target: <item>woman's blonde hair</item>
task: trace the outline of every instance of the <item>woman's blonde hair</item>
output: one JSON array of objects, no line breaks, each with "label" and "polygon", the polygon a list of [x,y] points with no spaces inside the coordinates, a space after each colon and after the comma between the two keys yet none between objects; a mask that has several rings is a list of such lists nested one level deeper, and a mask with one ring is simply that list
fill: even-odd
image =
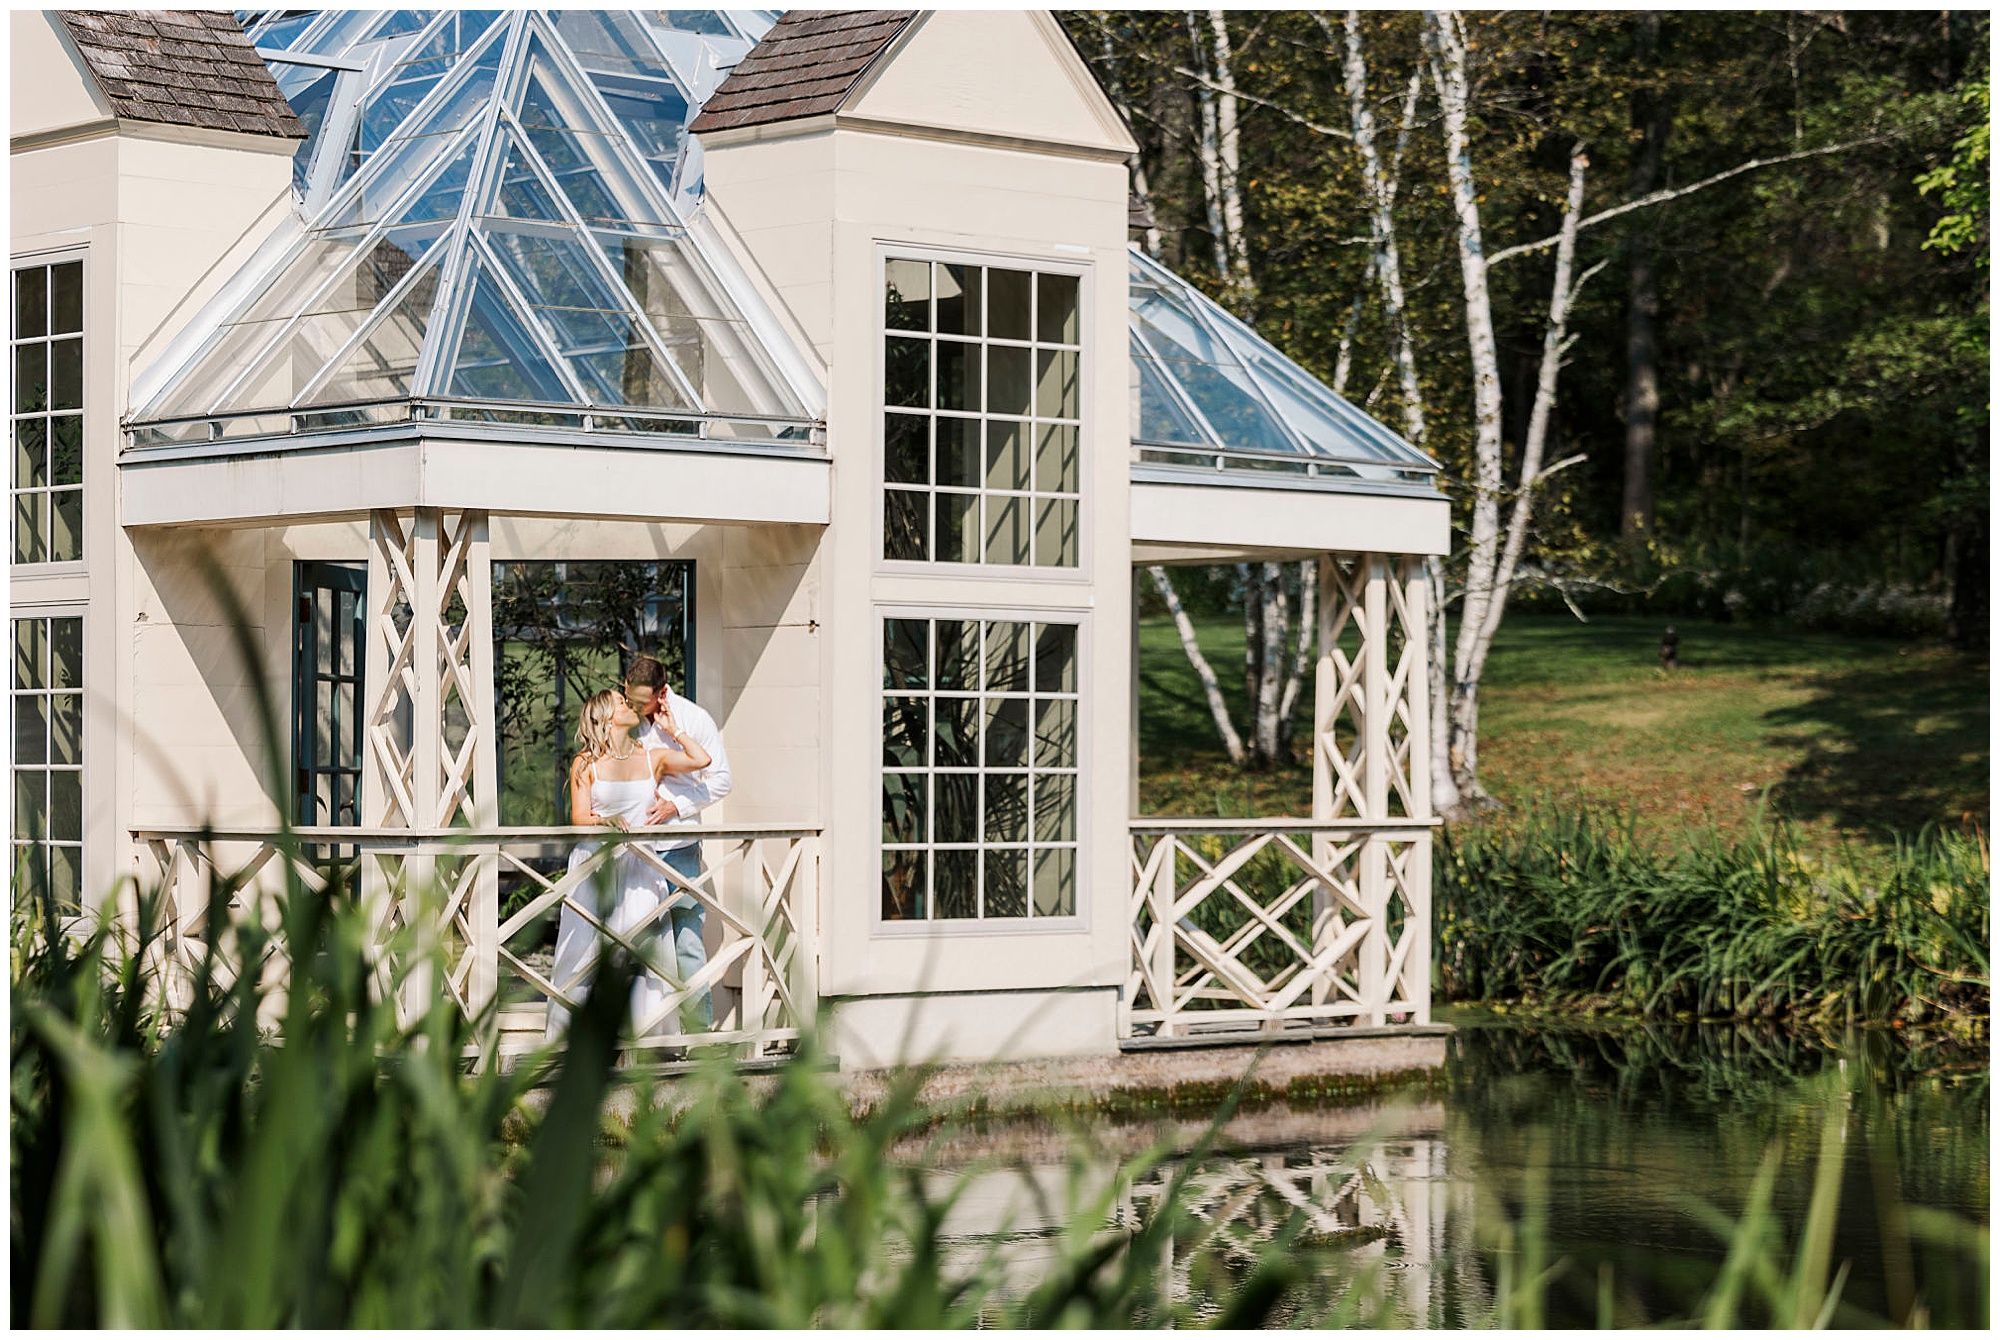
[{"label": "woman's blonde hair", "polygon": [[578,768],[585,767],[612,751],[612,724],[619,695],[616,690],[607,689],[592,695],[584,704],[579,714],[577,736],[580,749],[576,762]]}]

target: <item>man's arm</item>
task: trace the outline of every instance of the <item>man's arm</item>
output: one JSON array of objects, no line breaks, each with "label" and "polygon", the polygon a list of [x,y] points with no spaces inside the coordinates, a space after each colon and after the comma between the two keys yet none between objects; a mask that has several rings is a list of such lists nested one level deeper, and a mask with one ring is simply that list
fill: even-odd
[{"label": "man's arm", "polygon": [[684,713],[679,723],[683,733],[695,739],[711,756],[711,765],[693,774],[682,774],[676,781],[676,787],[687,794],[677,795],[657,794],[647,817],[648,824],[659,825],[682,819],[695,820],[702,810],[725,797],[733,788],[733,779],[719,730],[709,715],[697,707],[696,712]]}]

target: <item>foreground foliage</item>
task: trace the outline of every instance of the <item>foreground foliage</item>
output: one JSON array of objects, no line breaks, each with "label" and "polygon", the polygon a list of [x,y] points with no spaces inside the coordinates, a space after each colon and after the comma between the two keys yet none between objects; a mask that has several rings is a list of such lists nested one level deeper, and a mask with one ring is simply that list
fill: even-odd
[{"label": "foreground foliage", "polygon": [[1592,811],[1537,807],[1510,821],[1446,830],[1435,866],[1434,913],[1438,985],[1445,998],[1465,1000],[1591,1000],[1644,1015],[1912,1022],[1948,1018],[1983,1022],[1990,1009],[1990,872],[1984,840],[1931,829],[1861,863],[1806,855],[1789,825],[1753,829],[1743,837],[1696,836],[1673,846],[1654,844]]}]

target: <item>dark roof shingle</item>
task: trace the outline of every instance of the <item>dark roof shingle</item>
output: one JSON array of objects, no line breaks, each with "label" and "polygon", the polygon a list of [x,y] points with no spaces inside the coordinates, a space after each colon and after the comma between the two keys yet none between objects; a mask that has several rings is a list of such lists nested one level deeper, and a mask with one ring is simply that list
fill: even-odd
[{"label": "dark roof shingle", "polygon": [[230,12],[224,11],[56,11],[117,117],[301,139],[308,133]]},{"label": "dark roof shingle", "polygon": [[800,11],[787,11],[731,71],[705,103],[688,130],[696,133],[779,122],[825,114],[838,108],[868,68],[915,16],[917,11]]}]

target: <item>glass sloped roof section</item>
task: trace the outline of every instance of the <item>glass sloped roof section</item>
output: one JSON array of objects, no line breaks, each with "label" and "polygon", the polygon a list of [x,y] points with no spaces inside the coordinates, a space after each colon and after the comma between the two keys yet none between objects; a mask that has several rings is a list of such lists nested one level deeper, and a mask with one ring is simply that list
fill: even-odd
[{"label": "glass sloped roof section", "polygon": [[313,133],[297,156],[298,214],[136,389],[135,445],[363,425],[421,414],[463,419],[769,441],[806,440],[821,394],[699,213],[699,151],[684,135],[691,113],[776,16],[770,13],[517,11],[267,11],[242,18]]},{"label": "glass sloped roof section", "polygon": [[1431,458],[1329,389],[1245,325],[1172,272],[1135,249],[1130,252],[1131,430],[1140,463],[1214,470],[1234,468],[1394,486],[1428,485],[1438,466]]}]

